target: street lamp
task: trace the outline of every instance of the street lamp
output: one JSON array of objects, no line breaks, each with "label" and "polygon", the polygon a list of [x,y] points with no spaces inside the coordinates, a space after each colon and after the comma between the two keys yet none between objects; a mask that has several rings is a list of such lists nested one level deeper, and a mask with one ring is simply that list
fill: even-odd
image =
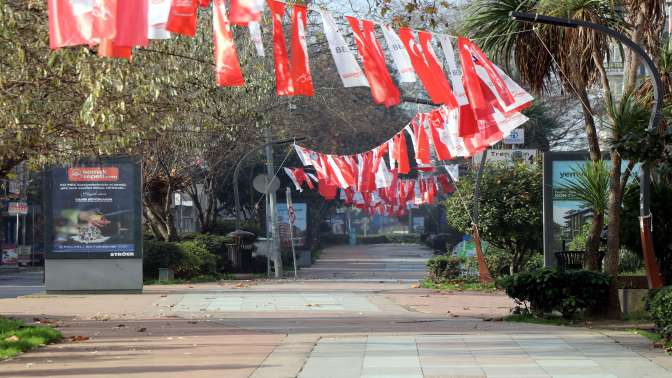
[{"label": "street lamp", "polygon": [[[640,46],[621,33],[602,25],[581,20],[568,19],[522,12],[509,12],[513,20],[534,23],[539,23],[571,28],[583,27],[599,31],[621,42],[637,54],[642,60],[654,82],[653,88],[654,104],[648,126],[648,131],[653,131],[657,129],[659,122],[663,104],[663,89],[661,77],[653,61]],[[663,286],[654,252],[652,236],[652,216],[650,210],[650,186],[651,162],[644,161],[640,171],[640,228],[643,254],[647,271],[647,277],[650,288],[658,288]]]}]

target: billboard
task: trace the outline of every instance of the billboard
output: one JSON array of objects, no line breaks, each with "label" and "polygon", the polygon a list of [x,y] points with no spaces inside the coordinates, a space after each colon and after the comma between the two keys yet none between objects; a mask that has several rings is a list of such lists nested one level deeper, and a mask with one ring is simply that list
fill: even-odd
[{"label": "billboard", "polygon": [[[296,247],[303,247],[306,245],[307,231],[307,203],[293,203],[295,218],[292,231]],[[283,245],[289,245],[289,238],[290,216],[287,205],[286,203],[277,203],[277,215],[280,238]]]},{"label": "billboard", "polygon": [[71,258],[81,259],[92,258],[142,258],[141,217],[141,185],[139,164],[130,158],[110,158],[89,162],[80,162],[74,165],[53,167],[46,172],[45,187],[46,231],[46,253],[48,259]]},{"label": "billboard", "polygon": [[[591,210],[583,207],[581,203],[571,196],[563,187],[575,180],[577,170],[581,168],[589,159],[588,152],[546,152],[544,157],[544,253],[546,266],[555,266],[555,252],[562,251],[563,242],[568,243],[581,234],[584,226],[591,222],[593,215]],[[636,165],[630,177],[630,181],[638,175],[639,166]],[[610,167],[610,162],[605,154],[605,164]],[[628,161],[624,161],[622,165],[625,171]]]}]

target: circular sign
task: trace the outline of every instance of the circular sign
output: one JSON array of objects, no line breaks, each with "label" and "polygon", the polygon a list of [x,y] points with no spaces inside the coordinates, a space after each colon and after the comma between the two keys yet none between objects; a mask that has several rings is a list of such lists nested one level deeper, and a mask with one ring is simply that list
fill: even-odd
[{"label": "circular sign", "polygon": [[267,174],[260,174],[253,179],[253,186],[255,190],[261,193],[266,194],[277,191],[280,187],[280,182],[278,178],[274,177],[267,189]]}]

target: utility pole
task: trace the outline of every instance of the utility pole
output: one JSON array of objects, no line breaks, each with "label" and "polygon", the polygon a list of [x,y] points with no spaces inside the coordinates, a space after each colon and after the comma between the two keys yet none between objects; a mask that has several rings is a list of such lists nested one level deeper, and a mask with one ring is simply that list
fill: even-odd
[{"label": "utility pole", "polygon": [[266,147],[265,148],[267,164],[267,180],[266,184],[268,200],[270,210],[271,232],[271,246],[275,269],[275,277],[278,278],[282,277],[283,271],[282,262],[282,258],[279,246],[279,238],[277,212],[277,199],[275,191],[270,190],[272,180],[275,176],[274,162],[273,157],[273,147],[272,132],[270,127],[266,127],[264,130]]}]

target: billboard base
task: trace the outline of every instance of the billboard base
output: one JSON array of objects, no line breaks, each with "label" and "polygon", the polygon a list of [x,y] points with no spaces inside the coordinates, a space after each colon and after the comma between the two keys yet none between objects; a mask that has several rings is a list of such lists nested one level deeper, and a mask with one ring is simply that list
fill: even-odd
[{"label": "billboard base", "polygon": [[142,292],[143,282],[142,259],[118,259],[114,260],[104,259],[45,259],[45,284],[47,293],[70,292],[68,293],[83,292]]}]

